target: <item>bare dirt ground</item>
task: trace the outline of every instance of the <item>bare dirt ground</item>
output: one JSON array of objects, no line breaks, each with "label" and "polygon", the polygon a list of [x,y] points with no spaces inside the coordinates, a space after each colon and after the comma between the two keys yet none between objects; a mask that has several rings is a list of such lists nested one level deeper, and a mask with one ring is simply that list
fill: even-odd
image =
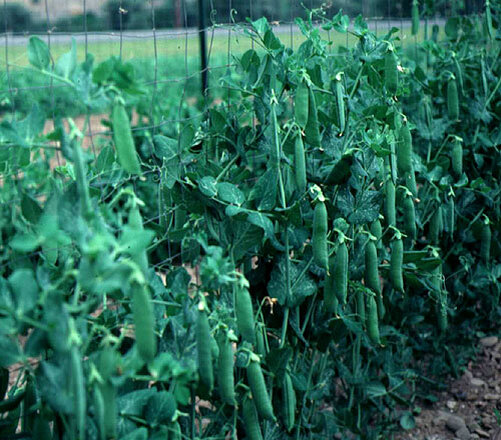
[{"label": "bare dirt ground", "polygon": [[467,368],[459,379],[450,381],[447,390],[437,395],[438,401],[431,406],[423,403],[421,412],[416,418],[416,429],[396,435],[396,440],[459,440],[482,439],[501,440],[501,341],[495,336],[490,336],[479,340],[479,354],[476,360],[468,364]]}]

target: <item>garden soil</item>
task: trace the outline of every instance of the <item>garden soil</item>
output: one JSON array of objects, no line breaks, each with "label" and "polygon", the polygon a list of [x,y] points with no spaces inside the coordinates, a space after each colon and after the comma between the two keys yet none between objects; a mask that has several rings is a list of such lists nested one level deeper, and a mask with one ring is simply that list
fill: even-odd
[{"label": "garden soil", "polygon": [[417,402],[421,409],[421,413],[415,416],[416,426],[413,430],[399,433],[394,440],[455,440],[484,439],[501,440],[501,341],[494,335],[478,340],[478,355],[475,361],[469,362],[461,377],[449,383],[446,391],[437,394],[438,401],[432,405],[421,402]]}]

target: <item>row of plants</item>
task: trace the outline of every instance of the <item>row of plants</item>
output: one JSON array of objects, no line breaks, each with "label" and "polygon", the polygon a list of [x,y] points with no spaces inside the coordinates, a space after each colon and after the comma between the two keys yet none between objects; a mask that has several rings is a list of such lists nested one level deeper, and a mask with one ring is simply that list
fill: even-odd
[{"label": "row of plants", "polygon": [[[235,60],[238,66],[220,79],[227,92],[224,101],[207,109],[202,119],[191,119],[189,105],[176,107],[180,123],[162,123],[170,110],[133,80],[130,67],[113,58],[94,67],[92,57],[78,65],[74,48],[51,66],[49,48],[37,37],[30,38],[28,56],[33,68],[56,83],[65,83],[89,112],[97,98],[109,106],[108,134],[95,139],[94,149],[82,148],[85,137],[72,120],[55,114],[54,131],[43,133],[47,116],[35,107],[22,119],[4,119],[0,124],[1,213],[0,220],[0,433],[2,438],[66,439],[265,438],[387,438],[396,428],[412,429],[421,402],[430,401],[444,374],[459,374],[474,337],[498,329],[501,265],[500,158],[501,83],[499,5],[487,3],[483,17],[454,17],[447,22],[443,41],[432,32],[427,40],[403,51],[395,28],[378,38],[360,16],[352,22],[340,12],[330,19],[322,9],[310,11],[308,19],[296,21],[307,40],[294,50],[283,45],[265,18],[250,22],[244,29],[256,46]],[[332,47],[313,23],[321,19],[324,29],[358,37],[354,47]],[[131,127],[131,114],[138,113],[138,124]],[[420,23],[416,16],[412,32],[418,34]]]}]

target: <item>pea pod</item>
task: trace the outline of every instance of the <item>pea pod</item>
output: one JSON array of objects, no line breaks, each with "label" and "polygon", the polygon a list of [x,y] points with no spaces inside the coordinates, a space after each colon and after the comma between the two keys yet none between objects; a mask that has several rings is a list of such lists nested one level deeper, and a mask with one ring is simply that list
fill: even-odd
[{"label": "pea pod", "polygon": [[314,210],[313,229],[312,243],[313,247],[313,254],[315,263],[326,270],[328,269],[328,260],[327,239],[328,219],[327,210],[324,201],[319,201],[316,205]]},{"label": "pea pod", "polygon": [[86,394],[85,383],[82,364],[81,357],[78,347],[72,346],[70,353],[70,369],[72,388],[75,416],[76,432],[79,440],[85,440],[86,415],[87,408],[86,405]]},{"label": "pea pod", "polygon": [[341,79],[341,74],[337,74],[335,81],[335,95],[336,99],[337,111],[339,123],[339,128],[341,133],[344,133],[345,129],[346,122],[345,115],[345,107],[343,87]]},{"label": "pea pod", "polygon": [[440,332],[444,333],[447,329],[448,325],[448,320],[447,307],[446,303],[442,300],[439,304],[437,308],[437,312],[438,324]]},{"label": "pea pod", "polygon": [[380,345],[380,337],[378,319],[378,309],[374,295],[370,294],[367,300],[367,332],[370,339],[374,344]]},{"label": "pea pod", "polygon": [[294,157],[295,159],[294,163],[295,167],[295,179],[297,188],[300,193],[304,193],[306,189],[307,182],[306,171],[306,162],[304,144],[300,133],[295,139],[295,153]]},{"label": "pea pod", "polygon": [[403,205],[404,223],[404,229],[408,237],[412,240],[416,240],[417,234],[415,208],[412,196],[408,195],[408,196],[404,197]]},{"label": "pea pod", "polygon": [[396,226],[396,208],[395,201],[396,197],[395,192],[395,186],[392,180],[388,179],[385,185],[385,202],[384,200],[385,208],[385,212],[386,222],[388,226]]},{"label": "pea pod", "polygon": [[481,237],[481,246],[480,253],[482,261],[487,264],[490,260],[491,237],[492,235],[490,225],[488,221],[486,221],[482,224]]},{"label": "pea pod", "polygon": [[212,358],[210,328],[206,311],[199,308],[196,326],[196,341],[197,349],[198,371],[201,384],[205,393],[210,394],[214,385],[214,378]]},{"label": "pea pod", "polygon": [[390,274],[390,280],[394,289],[400,292],[404,293],[404,288],[402,271],[403,259],[403,240],[399,237],[394,240],[391,244]]},{"label": "pea pod", "polygon": [[454,235],[455,229],[455,204],[453,196],[449,196],[449,198],[446,204],[445,209],[446,216],[445,218],[446,220],[446,224],[445,222],[447,232],[449,233],[451,237]]},{"label": "pea pod", "polygon": [[454,174],[458,179],[462,175],[463,171],[463,149],[461,141],[457,138],[454,142],[453,147],[451,153],[451,157],[452,169]]},{"label": "pea pod", "polygon": [[296,93],[294,103],[294,110],[296,121],[300,127],[304,129],[306,125],[308,120],[309,110],[309,93],[308,88],[304,81],[301,81],[296,89]]},{"label": "pea pod", "polygon": [[442,213],[440,206],[437,206],[430,220],[429,230],[430,242],[436,245],[439,243],[440,236],[442,232],[442,223],[441,219]]},{"label": "pea pod", "polygon": [[447,90],[447,107],[449,118],[454,121],[459,120],[459,107],[458,92],[456,80],[452,78],[448,81]]},{"label": "pea pod", "polygon": [[260,364],[256,360],[252,360],[247,368],[247,377],[255,405],[259,415],[264,418],[272,421],[276,418],[273,413],[273,409]]},{"label": "pea pod", "polygon": [[296,396],[289,372],[285,370],[283,383],[282,387],[283,391],[283,400],[284,408],[283,412],[284,418],[284,425],[288,432],[291,432],[294,427],[295,423]]},{"label": "pea pod", "polygon": [[388,92],[392,95],[396,95],[398,87],[398,77],[397,58],[392,50],[388,50],[385,55],[384,62],[384,76],[385,86]]},{"label": "pea pod", "polygon": [[378,268],[378,261],[377,250],[375,244],[372,240],[369,240],[365,247],[365,274],[364,278],[366,286],[378,294],[381,292],[380,282]]},{"label": "pea pod", "polygon": [[321,148],[321,141],[316,102],[314,93],[311,87],[308,87],[308,117],[306,125],[304,130],[307,142],[312,146],[317,148]]},{"label": "pea pod", "polygon": [[99,432],[99,436],[100,440],[106,440],[106,423],[105,404],[103,396],[100,388],[97,384],[94,388],[94,413],[96,421],[96,425]]},{"label": "pea pod", "polygon": [[218,368],[217,373],[218,377],[219,391],[224,402],[231,406],[235,406],[234,375],[234,368],[233,351],[231,343],[226,334],[221,334],[218,339],[219,347],[219,351]]},{"label": "pea pod", "polygon": [[237,325],[240,334],[244,340],[249,342],[254,345],[256,343],[254,314],[250,294],[247,288],[241,286],[235,287],[235,310]]},{"label": "pea pod", "polygon": [[111,119],[113,127],[113,137],[120,164],[129,174],[141,174],[141,169],[132,134],[129,118],[123,104],[117,101],[114,105],[112,111]]},{"label": "pea pod", "polygon": [[413,172],[412,161],[412,136],[408,124],[403,124],[400,129],[398,138],[399,140],[396,151],[398,172],[402,175]]},{"label": "pea pod", "polygon": [[370,231],[373,236],[376,237],[376,245],[379,250],[382,246],[381,237],[382,239],[382,227],[381,223],[379,219],[377,219],[377,220],[370,224]]},{"label": "pea pod", "polygon": [[35,419],[36,417],[36,413],[33,409],[37,402],[37,398],[35,385],[33,379],[29,375],[27,381],[25,390],[26,392],[23,403],[23,431],[31,432],[33,428]]},{"label": "pea pod", "polygon": [[413,36],[417,35],[419,31],[419,21],[420,23],[419,14],[419,7],[418,2],[417,0],[413,0],[412,5],[411,13],[412,23],[411,32]]},{"label": "pea pod", "polygon": [[[143,231],[143,223],[139,208],[136,204],[131,209],[129,214],[128,223],[131,228],[139,231]],[[146,250],[142,250],[132,255],[132,258],[136,264],[138,264],[144,274],[148,271],[148,260]]]},{"label": "pea pod", "polygon": [[136,345],[138,352],[143,361],[147,363],[151,362],[155,357],[157,349],[157,345],[155,333],[155,322],[153,312],[153,308],[148,287],[145,285],[134,282],[131,287],[132,293],[132,308],[135,331]]},{"label": "pea pod", "polygon": [[336,295],[336,290],[334,284],[336,265],[336,258],[332,256],[329,260],[329,273],[325,279],[324,290],[324,302],[326,309],[329,314],[337,314],[338,308],[338,299]]},{"label": "pea pod", "polygon": [[242,404],[242,411],[244,423],[246,434],[249,440],[263,440],[257,411],[253,401],[250,397],[245,397]]},{"label": "pea pod", "polygon": [[334,289],[338,299],[341,304],[345,305],[347,301],[348,282],[349,258],[348,249],[346,244],[347,243],[343,241],[339,246],[336,253],[335,260],[334,274],[333,283]]},{"label": "pea pod", "polygon": [[411,170],[411,172],[406,174],[405,179],[405,184],[408,189],[415,198],[418,195],[417,190],[416,179],[414,170]]},{"label": "pea pod", "polygon": [[485,3],[485,26],[489,40],[493,40],[494,36],[494,32],[492,18],[492,14],[490,4],[490,0],[486,0]]}]

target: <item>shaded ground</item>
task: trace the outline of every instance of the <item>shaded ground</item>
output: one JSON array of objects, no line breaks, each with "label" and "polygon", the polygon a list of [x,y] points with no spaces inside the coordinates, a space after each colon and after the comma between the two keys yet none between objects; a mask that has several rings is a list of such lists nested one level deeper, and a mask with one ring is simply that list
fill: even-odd
[{"label": "shaded ground", "polygon": [[479,340],[479,353],[477,359],[469,364],[461,377],[449,383],[448,390],[438,394],[438,401],[431,406],[425,403],[419,403],[422,409],[421,413],[415,417],[416,421],[416,428],[410,431],[402,433],[396,436],[396,440],[442,440],[457,439],[461,440],[482,439],[501,440],[501,342],[495,335]]}]

